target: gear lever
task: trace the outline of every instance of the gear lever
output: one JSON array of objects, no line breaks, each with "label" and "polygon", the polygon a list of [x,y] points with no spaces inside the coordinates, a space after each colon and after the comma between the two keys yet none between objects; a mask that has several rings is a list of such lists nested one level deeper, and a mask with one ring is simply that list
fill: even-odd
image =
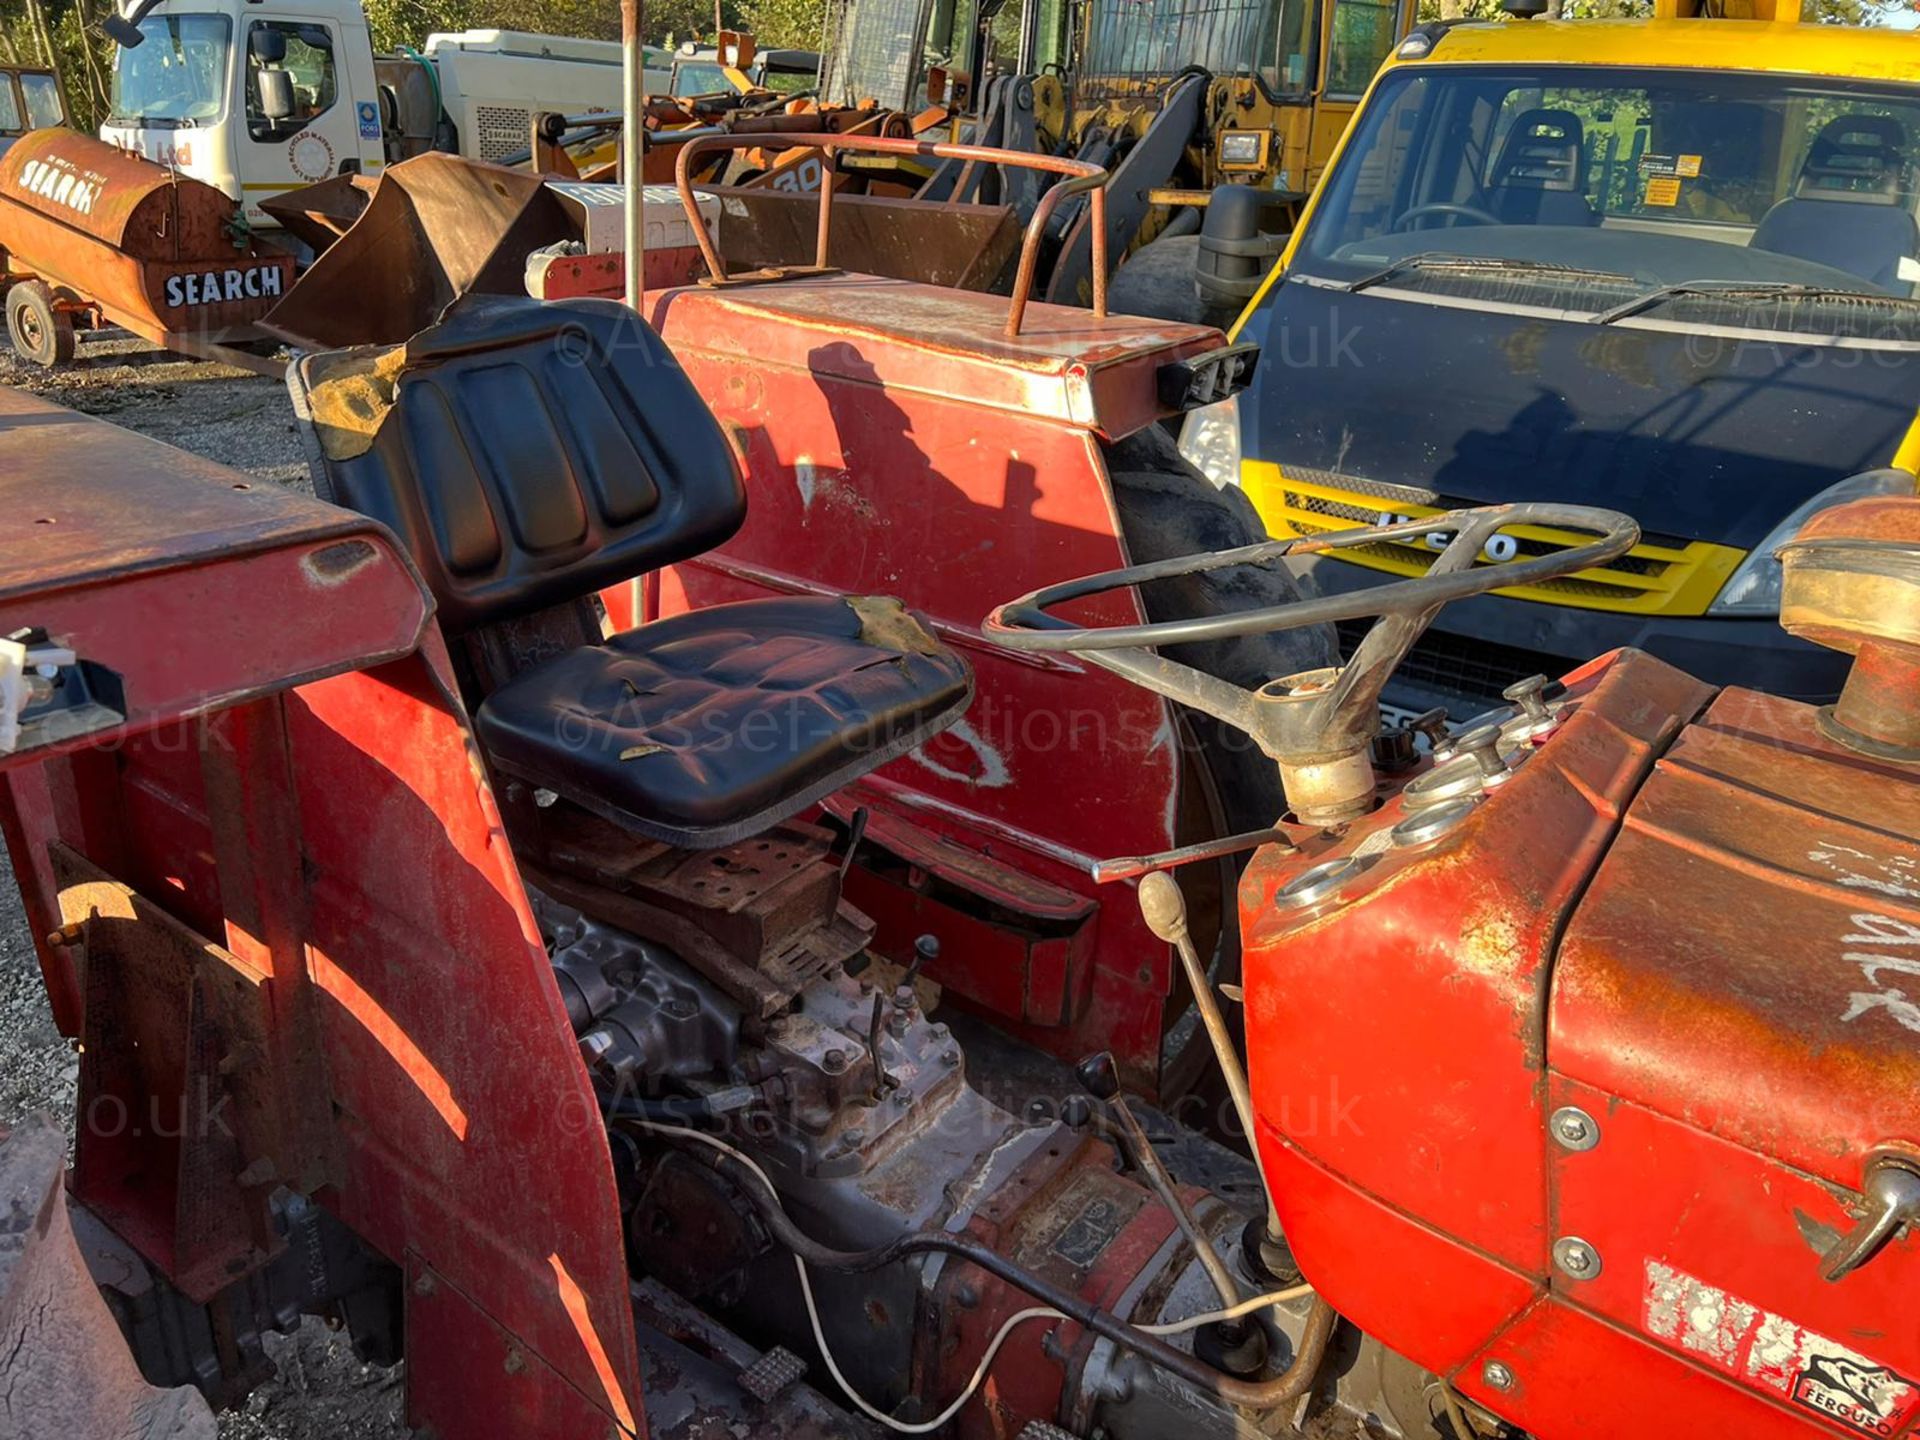
[{"label": "gear lever", "polygon": [[1124,1095],[1112,1055],[1104,1051],[1085,1058],[1076,1068],[1076,1075],[1085,1091],[1112,1111],[1129,1142],[1136,1161],[1188,1240],[1220,1297],[1223,1308],[1232,1309],[1242,1298],[1218,1252],[1201,1232],[1188,1211],[1151,1140],[1135,1116]]},{"label": "gear lever", "polygon": [[1282,1243],[1282,1231],[1258,1145],[1250,1090],[1245,1070],[1205,969],[1201,965],[1189,931],[1185,900],[1177,882],[1164,872],[1154,872],[1140,878],[1137,899],[1144,921],[1157,938],[1174,946],[1181,960],[1196,1007],[1216,1055],[1237,1114],[1260,1172],[1267,1205],[1267,1237],[1277,1246]]}]

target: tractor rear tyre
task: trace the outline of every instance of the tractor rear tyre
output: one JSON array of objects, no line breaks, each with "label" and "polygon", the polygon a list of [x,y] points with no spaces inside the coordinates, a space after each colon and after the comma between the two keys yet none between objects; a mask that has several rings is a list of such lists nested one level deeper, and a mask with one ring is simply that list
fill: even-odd
[{"label": "tractor rear tyre", "polygon": [[51,290],[40,281],[24,281],[13,285],[6,295],[6,317],[8,334],[14,349],[25,360],[47,368],[71,362],[76,355],[77,343],[71,316],[56,307]]}]

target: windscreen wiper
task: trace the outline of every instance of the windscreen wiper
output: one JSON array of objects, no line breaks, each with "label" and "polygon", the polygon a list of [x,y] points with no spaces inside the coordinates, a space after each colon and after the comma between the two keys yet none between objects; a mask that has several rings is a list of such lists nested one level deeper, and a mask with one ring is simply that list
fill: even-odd
[{"label": "windscreen wiper", "polygon": [[1604,326],[1643,313],[1672,299],[1692,296],[1760,300],[1788,298],[1795,299],[1832,299],[1863,300],[1908,305],[1916,303],[1910,299],[1878,292],[1789,282],[1753,282],[1696,280],[1660,286],[1598,314],[1593,322]]},{"label": "windscreen wiper", "polygon": [[1576,280],[1626,281],[1633,277],[1615,272],[1599,271],[1549,262],[1497,257],[1464,255],[1452,252],[1428,251],[1402,257],[1379,270],[1332,287],[1348,292],[1359,292],[1387,282],[1413,270],[1430,267],[1453,269],[1486,274],[1524,274],[1530,277],[1545,277]]}]

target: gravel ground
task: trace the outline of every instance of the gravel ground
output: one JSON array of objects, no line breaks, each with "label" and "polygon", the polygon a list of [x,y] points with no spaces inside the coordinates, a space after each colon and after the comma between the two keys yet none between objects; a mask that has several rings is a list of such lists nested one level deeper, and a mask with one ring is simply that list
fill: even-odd
[{"label": "gravel ground", "polygon": [[[308,478],[286,389],[279,381],[223,366],[183,360],[135,339],[110,336],[82,342],[78,363],[55,373],[25,364],[0,345],[0,383],[22,388],[251,473],[307,490]],[[295,1335],[271,1344],[279,1374],[252,1394],[243,1410],[220,1417],[221,1440],[397,1440],[404,1435],[402,1373],[363,1366],[343,1338],[311,1320]],[[0,869],[0,1126],[36,1112],[51,1112],[70,1125],[76,1094],[77,1060],[52,1023],[10,865]]]}]

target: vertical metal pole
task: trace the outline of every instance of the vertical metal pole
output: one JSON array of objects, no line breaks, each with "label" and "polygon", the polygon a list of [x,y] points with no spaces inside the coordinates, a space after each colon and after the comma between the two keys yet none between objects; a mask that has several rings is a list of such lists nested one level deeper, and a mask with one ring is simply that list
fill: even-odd
[{"label": "vertical metal pole", "polygon": [[644,314],[644,193],[643,172],[646,129],[645,58],[641,32],[644,16],[644,0],[621,0],[623,59],[623,111],[622,182],[625,211],[624,236],[624,291],[626,303],[638,313]]}]

